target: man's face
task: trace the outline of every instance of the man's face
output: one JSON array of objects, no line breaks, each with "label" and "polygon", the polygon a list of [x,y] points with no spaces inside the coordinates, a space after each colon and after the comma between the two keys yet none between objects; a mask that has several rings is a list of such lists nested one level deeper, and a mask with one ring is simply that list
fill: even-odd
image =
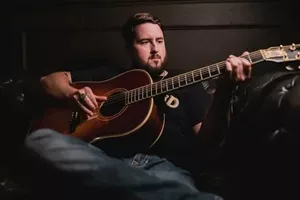
[{"label": "man's face", "polygon": [[137,68],[143,69],[147,71],[154,76],[160,75],[164,70],[165,65],[167,56],[166,55],[166,50],[163,32],[160,27],[156,24],[149,23],[145,23],[136,26],[135,28],[136,36],[133,42],[133,61]]}]

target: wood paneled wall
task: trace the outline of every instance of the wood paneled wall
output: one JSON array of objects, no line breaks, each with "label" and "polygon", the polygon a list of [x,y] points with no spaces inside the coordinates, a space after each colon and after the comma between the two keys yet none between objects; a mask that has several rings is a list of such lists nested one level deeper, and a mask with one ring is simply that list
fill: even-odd
[{"label": "wood paneled wall", "polygon": [[126,19],[135,12],[150,12],[160,17],[166,27],[166,39],[169,57],[169,68],[188,70],[214,63],[223,60],[230,54],[240,55],[245,50],[251,51],[276,45],[297,42],[295,36],[290,37],[286,31],[294,27],[291,11],[293,5],[273,0],[250,1],[234,0],[228,1],[218,0],[178,1],[135,1],[131,0],[121,1],[108,0],[104,1],[98,0],[63,0],[50,3],[37,3],[30,5],[30,2],[16,4],[12,6],[14,10],[11,23],[13,47],[11,55],[12,65],[17,69],[27,68],[31,71],[36,71],[42,73],[63,69],[81,67],[94,67],[103,63],[119,68],[128,68],[129,62],[124,47],[124,43],[120,33],[120,28]]}]

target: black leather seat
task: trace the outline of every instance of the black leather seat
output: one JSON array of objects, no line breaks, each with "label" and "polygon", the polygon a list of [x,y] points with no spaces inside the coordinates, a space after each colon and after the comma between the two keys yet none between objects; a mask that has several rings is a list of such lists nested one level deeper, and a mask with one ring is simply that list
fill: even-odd
[{"label": "black leather seat", "polygon": [[284,199],[295,198],[297,195],[297,190],[293,181],[300,177],[297,158],[299,157],[300,149],[300,75],[299,62],[290,63],[288,70],[282,64],[280,70],[273,70],[263,74],[255,76],[249,81],[238,86],[232,99],[230,132],[227,141],[228,153],[227,162],[231,162],[231,165],[240,169],[241,192],[248,195],[241,197],[244,199]]}]

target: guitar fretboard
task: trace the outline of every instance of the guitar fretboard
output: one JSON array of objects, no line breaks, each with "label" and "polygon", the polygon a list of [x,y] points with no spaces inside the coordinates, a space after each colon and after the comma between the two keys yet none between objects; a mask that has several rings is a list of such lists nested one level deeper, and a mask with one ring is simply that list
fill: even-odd
[{"label": "guitar fretboard", "polygon": [[[211,65],[207,66],[194,70],[172,77],[147,85],[125,92],[125,101],[126,105],[130,104],[149,98],[174,90],[203,81],[210,79],[215,78],[221,75],[225,71],[226,65],[225,61]],[[248,60],[251,64],[255,64],[260,62],[264,60],[264,59],[260,51],[256,51],[241,57]]]}]

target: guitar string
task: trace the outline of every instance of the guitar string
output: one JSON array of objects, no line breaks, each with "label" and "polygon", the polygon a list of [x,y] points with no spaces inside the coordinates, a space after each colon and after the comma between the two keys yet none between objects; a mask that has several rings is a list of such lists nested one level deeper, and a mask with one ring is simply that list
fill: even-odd
[{"label": "guitar string", "polygon": [[[133,98],[138,97],[143,94],[147,93],[146,94],[151,92],[151,90],[148,90],[148,88],[153,88],[154,84],[157,87],[158,84],[160,87],[173,86],[173,83],[168,83],[173,81],[170,80],[175,78],[176,77],[171,77],[167,79],[165,79],[164,82],[160,82],[164,77],[161,80],[152,84],[149,84],[149,86],[144,86],[137,88],[133,89],[133,90],[120,93],[119,93],[115,95],[111,95],[105,103],[106,105],[109,104],[125,100],[126,96],[125,98],[126,93],[135,91],[137,91],[133,93],[137,93],[139,94],[130,95],[132,99]],[[177,84],[178,84],[182,81],[188,81],[185,79],[190,79],[194,77],[195,79],[195,74],[197,74],[198,73],[194,71],[199,71],[197,77],[205,77],[205,75],[210,75],[215,72],[219,70],[223,70],[226,65],[224,67],[224,65],[226,61],[223,61],[218,63],[187,72],[180,75],[177,75],[178,81],[177,79]],[[258,52],[253,52],[251,56],[251,60],[259,59],[263,59],[262,58],[261,54],[257,55]],[[208,78],[213,78],[213,77],[221,74],[222,73],[210,76],[205,78],[202,78],[198,81],[203,81]],[[142,93],[136,92],[141,88],[147,88],[147,89],[147,91],[143,91]],[[247,55],[246,56],[242,56],[246,58],[249,56]],[[185,86],[187,85],[189,84],[185,84]],[[214,69],[211,68],[214,67]]]}]

